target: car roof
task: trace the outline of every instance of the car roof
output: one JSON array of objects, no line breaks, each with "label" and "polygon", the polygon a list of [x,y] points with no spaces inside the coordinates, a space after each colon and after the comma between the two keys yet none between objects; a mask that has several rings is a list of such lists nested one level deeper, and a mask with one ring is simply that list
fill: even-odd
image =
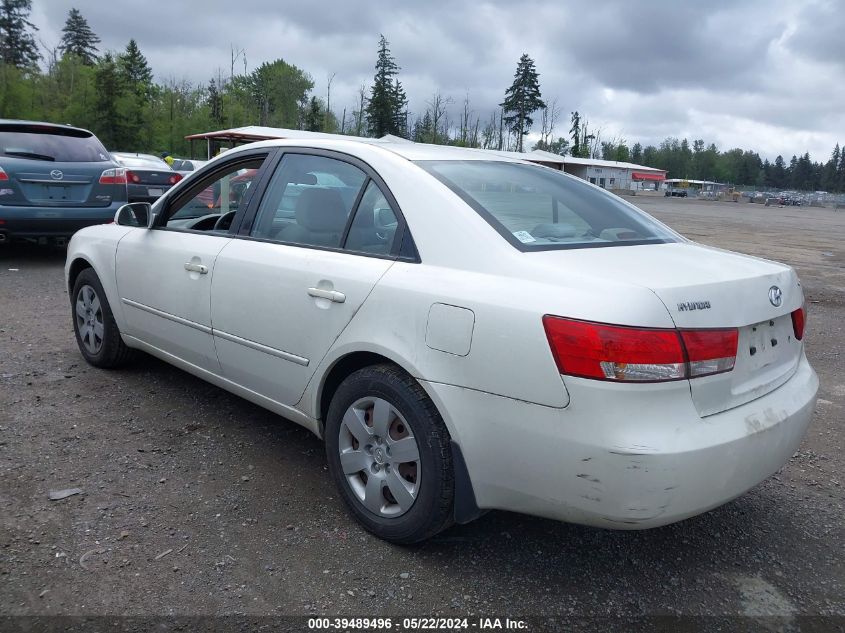
[{"label": "car roof", "polygon": [[520,162],[524,160],[502,153],[478,149],[418,143],[389,141],[380,143],[378,145],[411,161],[430,160],[477,160],[513,162]]},{"label": "car roof", "polygon": [[521,163],[529,162],[523,159],[513,156],[511,152],[498,152],[486,150],[410,142],[405,140],[362,138],[360,140],[334,139],[272,139],[240,146],[227,151],[235,152],[251,147],[299,147],[343,151],[354,154],[364,146],[374,147],[394,154],[411,161],[438,160],[452,160],[495,161]]}]

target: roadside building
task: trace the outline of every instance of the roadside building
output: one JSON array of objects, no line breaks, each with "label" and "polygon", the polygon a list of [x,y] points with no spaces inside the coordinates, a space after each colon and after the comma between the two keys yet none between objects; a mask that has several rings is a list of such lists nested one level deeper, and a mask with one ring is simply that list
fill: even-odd
[{"label": "roadside building", "polygon": [[[663,170],[627,162],[565,156],[556,158],[562,159],[563,170],[599,186],[603,188],[614,190],[636,190],[655,189],[665,180],[667,172]],[[536,150],[528,154],[539,158],[556,156],[547,152]]]}]

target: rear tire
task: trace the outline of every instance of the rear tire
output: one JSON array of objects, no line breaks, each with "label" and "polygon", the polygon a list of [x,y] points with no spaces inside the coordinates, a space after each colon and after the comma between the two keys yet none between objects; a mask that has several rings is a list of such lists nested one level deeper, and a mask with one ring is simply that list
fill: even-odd
[{"label": "rear tire", "polygon": [[367,367],[353,373],[342,382],[333,396],[326,420],[325,438],[329,470],[343,498],[354,517],[369,531],[380,538],[398,544],[411,544],[427,539],[452,525],[455,487],[449,434],[438,411],[418,382],[398,367],[386,364]]},{"label": "rear tire", "polygon": [[99,368],[115,368],[126,364],[133,355],[133,350],[124,344],[104,290],[98,277],[92,268],[85,268],[78,276],[74,284],[71,300],[72,317],[76,341],[83,356],[88,363]]}]

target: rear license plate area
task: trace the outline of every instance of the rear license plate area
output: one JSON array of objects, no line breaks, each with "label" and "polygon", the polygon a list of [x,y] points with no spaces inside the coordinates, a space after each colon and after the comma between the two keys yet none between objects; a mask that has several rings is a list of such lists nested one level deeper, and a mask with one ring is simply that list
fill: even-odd
[{"label": "rear license plate area", "polygon": [[148,195],[151,196],[159,197],[159,196],[163,195],[163,189],[157,188],[148,188]]},{"label": "rear license plate area", "polygon": [[40,198],[44,200],[68,200],[68,187],[51,185],[43,185],[41,188],[41,194]]},{"label": "rear license plate area", "polygon": [[778,361],[788,347],[791,340],[791,332],[786,331],[783,316],[779,318],[758,323],[748,327],[744,338],[745,348],[743,352],[748,367],[752,372],[763,368]]}]

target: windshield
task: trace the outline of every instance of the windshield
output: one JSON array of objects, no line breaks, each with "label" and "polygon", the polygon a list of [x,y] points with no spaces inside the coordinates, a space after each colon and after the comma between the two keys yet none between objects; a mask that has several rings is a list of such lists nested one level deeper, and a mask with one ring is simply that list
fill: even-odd
[{"label": "windshield", "polygon": [[48,127],[0,126],[0,155],[51,162],[111,162],[107,151],[96,137],[86,132],[70,128],[66,130],[59,128]]},{"label": "windshield", "polygon": [[545,167],[500,161],[418,161],[418,165],[440,180],[474,209],[514,246],[524,251],[678,242],[682,238],[616,196],[576,178]]}]

